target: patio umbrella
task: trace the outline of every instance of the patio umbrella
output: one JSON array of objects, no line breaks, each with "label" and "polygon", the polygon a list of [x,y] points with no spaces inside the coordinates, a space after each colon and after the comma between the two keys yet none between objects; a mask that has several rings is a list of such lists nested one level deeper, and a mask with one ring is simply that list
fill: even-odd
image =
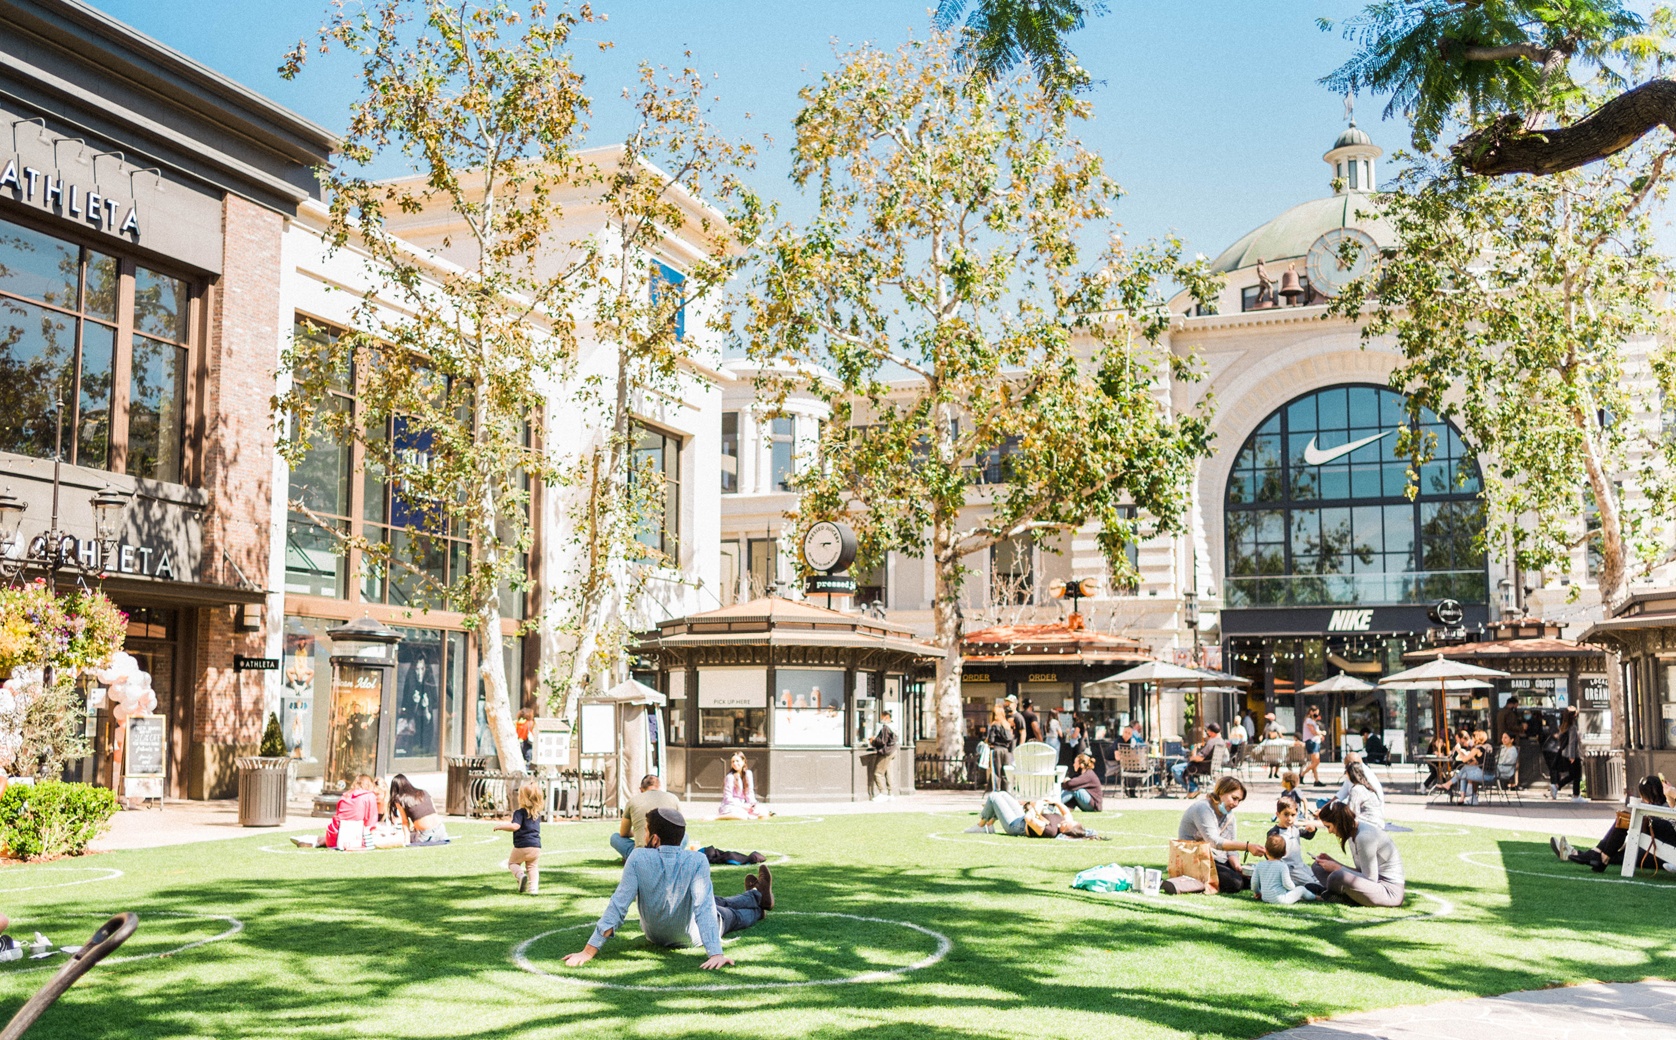
[{"label": "patio umbrella", "polygon": [[[1190,668],[1154,660],[1104,678],[1100,682],[1146,683],[1153,685],[1155,694],[1159,701],[1157,714],[1161,716],[1161,693],[1163,688],[1195,688],[1201,702],[1208,682],[1213,692],[1219,688],[1226,688],[1231,684],[1250,685],[1250,680],[1228,673],[1208,669]],[[1148,719],[1149,729],[1156,719]]]},{"label": "patio umbrella", "polygon": [[1440,656],[1424,664],[1381,678],[1379,686],[1386,689],[1435,689],[1433,731],[1447,733],[1445,695],[1447,691],[1486,688],[1494,686],[1488,679],[1507,677],[1510,673],[1473,665]]},{"label": "patio umbrella", "polygon": [[1376,689],[1375,685],[1364,681],[1346,673],[1339,673],[1319,683],[1304,687],[1299,693],[1348,693],[1363,692]]}]

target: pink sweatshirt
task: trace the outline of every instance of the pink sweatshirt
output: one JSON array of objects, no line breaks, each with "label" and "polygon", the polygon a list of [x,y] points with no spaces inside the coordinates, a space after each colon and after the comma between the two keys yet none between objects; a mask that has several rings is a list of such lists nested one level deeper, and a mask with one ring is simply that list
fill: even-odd
[{"label": "pink sweatshirt", "polygon": [[326,827],[324,837],[325,847],[336,848],[340,826],[342,821],[358,821],[366,828],[370,829],[377,821],[377,796],[371,791],[353,789],[345,792],[337,803],[333,817]]}]

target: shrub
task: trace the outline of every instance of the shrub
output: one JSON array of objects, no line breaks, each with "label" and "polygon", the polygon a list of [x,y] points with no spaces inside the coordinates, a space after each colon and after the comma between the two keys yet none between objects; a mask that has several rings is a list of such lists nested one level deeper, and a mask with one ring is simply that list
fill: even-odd
[{"label": "shrub", "polygon": [[33,785],[11,784],[0,798],[0,841],[14,857],[24,859],[81,854],[89,843],[106,829],[111,818],[120,808],[112,790],[87,784],[42,780]]},{"label": "shrub", "polygon": [[258,756],[271,758],[286,757],[288,753],[278,718],[276,713],[270,712],[259,746]]}]

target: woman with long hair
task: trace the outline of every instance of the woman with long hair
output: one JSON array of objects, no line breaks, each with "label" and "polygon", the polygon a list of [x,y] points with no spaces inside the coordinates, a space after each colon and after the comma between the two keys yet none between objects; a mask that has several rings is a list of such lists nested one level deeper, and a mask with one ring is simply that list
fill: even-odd
[{"label": "woman with long hair", "polygon": [[990,749],[989,790],[1006,792],[1008,788],[1005,767],[1011,764],[1013,750],[1018,740],[1003,703],[997,703],[992,706],[990,720],[983,739]]},{"label": "woman with long hair", "polygon": [[1246,797],[1246,787],[1238,777],[1228,775],[1221,777],[1203,798],[1194,799],[1183,814],[1178,829],[1178,840],[1206,842],[1210,845],[1221,893],[1237,893],[1247,888],[1247,881],[1234,857],[1236,853],[1266,856],[1264,846],[1238,841],[1234,811]]},{"label": "woman with long hair", "polygon": [[1073,761],[1070,774],[1061,781],[1062,795],[1065,804],[1086,812],[1101,812],[1103,808],[1103,784],[1096,770],[1096,760],[1090,754],[1078,754]]},{"label": "woman with long hair", "polygon": [[409,845],[446,844],[449,839],[442,817],[436,810],[429,794],[413,785],[403,774],[396,774],[390,779],[388,809],[389,819],[400,824],[407,833]]},{"label": "woman with long hair", "polygon": [[[1551,838],[1551,847],[1560,860],[1587,865],[1597,873],[1604,873],[1609,866],[1622,866],[1626,855],[1626,845],[1634,844],[1639,852],[1637,866],[1657,867],[1662,864],[1667,870],[1676,871],[1676,824],[1661,818],[1649,818],[1644,821],[1641,834],[1631,843],[1627,827],[1629,810],[1622,810],[1607,833],[1595,847],[1577,852],[1564,837]],[[1672,796],[1676,792],[1657,775],[1648,775],[1639,781],[1637,793],[1642,801],[1651,805],[1668,806],[1675,800]]]},{"label": "woman with long hair", "polygon": [[1311,706],[1306,714],[1300,735],[1303,741],[1307,762],[1300,771],[1304,777],[1314,775],[1313,786],[1325,786],[1320,776],[1321,747],[1324,734],[1324,730],[1321,720],[1321,712],[1319,706]]},{"label": "woman with long hair", "polygon": [[754,787],[754,774],[747,767],[747,762],[743,752],[735,752],[730,758],[728,771],[724,778],[722,789],[722,799],[716,816],[716,820],[750,820],[766,818],[774,814],[757,803]]},{"label": "woman with long hair", "polygon": [[1405,900],[1405,880],[1401,860],[1393,841],[1384,830],[1358,821],[1357,815],[1346,803],[1334,801],[1323,807],[1318,814],[1319,823],[1340,840],[1341,851],[1349,849],[1354,863],[1348,867],[1327,854],[1317,854],[1312,871],[1325,892],[1363,906],[1397,907]]},{"label": "woman with long hair", "polygon": [[1337,800],[1347,804],[1354,812],[1363,827],[1374,827],[1383,830],[1385,826],[1383,791],[1373,779],[1360,759],[1351,756],[1346,762],[1344,769],[1345,784],[1340,790]]}]

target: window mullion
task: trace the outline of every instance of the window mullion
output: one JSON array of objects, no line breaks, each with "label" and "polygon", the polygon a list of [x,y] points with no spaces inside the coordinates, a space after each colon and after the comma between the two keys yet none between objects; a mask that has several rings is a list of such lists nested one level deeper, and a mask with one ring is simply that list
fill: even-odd
[{"label": "window mullion", "polygon": [[119,260],[116,342],[113,349],[109,445],[109,470],[114,473],[127,472],[129,402],[131,382],[132,344],[134,328],[135,288],[135,265],[132,260]]}]

